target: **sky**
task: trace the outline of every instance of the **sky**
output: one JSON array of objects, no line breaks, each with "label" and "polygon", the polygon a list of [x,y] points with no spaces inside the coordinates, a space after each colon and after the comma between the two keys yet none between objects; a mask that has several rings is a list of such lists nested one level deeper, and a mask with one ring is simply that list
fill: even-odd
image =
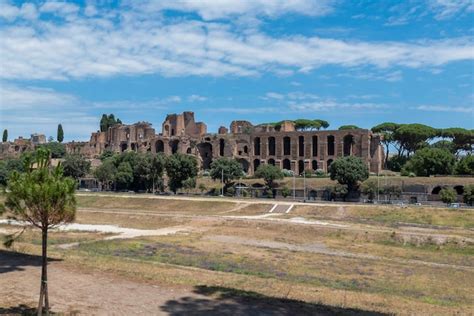
[{"label": "sky", "polygon": [[366,0],[192,0],[133,1],[10,1],[0,0],[0,129],[8,129],[10,140],[36,132],[55,137],[58,123],[62,124],[66,140],[88,140],[91,133],[97,130],[102,113],[113,113],[125,123],[144,121],[152,123],[158,134],[166,114],[194,111],[197,120],[207,123],[209,132],[217,132],[219,125],[228,126],[232,120],[248,120],[255,124],[300,118],[328,120],[331,130],[350,123],[367,129],[382,122],[421,123],[440,128],[449,127],[474,128],[474,2],[470,0]]}]

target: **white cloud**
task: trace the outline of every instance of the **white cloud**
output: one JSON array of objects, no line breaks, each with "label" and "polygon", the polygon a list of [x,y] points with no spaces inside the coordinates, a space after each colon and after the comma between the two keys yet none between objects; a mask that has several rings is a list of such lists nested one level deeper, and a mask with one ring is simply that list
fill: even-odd
[{"label": "white cloud", "polygon": [[294,103],[290,103],[289,108],[294,111],[304,112],[319,111],[325,111],[341,109],[350,110],[374,110],[387,108],[388,106],[384,104],[368,103],[352,103],[340,102],[332,100],[325,100],[323,101],[312,102]]},{"label": "white cloud", "polygon": [[437,112],[449,112],[468,113],[474,113],[474,106],[460,107],[453,106],[455,107],[436,105],[419,105],[421,106],[414,107],[414,109],[422,111]]},{"label": "white cloud", "polygon": [[226,18],[242,15],[259,16],[275,17],[289,13],[294,13],[312,16],[318,16],[325,15],[333,11],[334,0],[320,0],[316,1],[298,0],[243,0],[239,1],[231,0],[182,0],[178,1],[174,0],[166,0],[156,1],[152,0],[146,1],[138,1],[130,0],[125,3],[146,12],[169,10],[173,10],[185,12],[194,12],[201,16],[204,20],[210,20]]},{"label": "white cloud", "polygon": [[202,102],[207,100],[207,97],[202,96],[194,94],[189,96],[188,95],[187,101],[190,102]]},{"label": "white cloud", "polygon": [[279,93],[273,92],[269,92],[265,94],[265,98],[268,99],[274,99],[281,100],[285,98],[285,96]]},{"label": "white cloud", "polygon": [[[65,80],[73,78],[100,77],[120,75],[137,75],[157,73],[166,76],[254,76],[268,72],[287,76],[295,71],[308,72],[326,65],[335,65],[344,67],[367,66],[383,69],[400,66],[413,68],[438,67],[453,62],[474,59],[474,46],[470,38],[462,38],[438,40],[422,40],[410,42],[372,42],[300,36],[275,37],[255,29],[235,30],[229,23],[196,21],[183,19],[168,20],[152,14],[142,15],[134,11],[126,12],[103,12],[97,17],[88,17],[72,8],[63,8],[65,4],[47,3],[41,7],[68,15],[69,18],[62,22],[40,19],[28,24],[4,24],[0,29],[0,56],[0,79],[32,79]],[[399,80],[399,75],[386,80]]]},{"label": "white cloud", "polygon": [[428,4],[435,14],[435,18],[439,20],[447,19],[452,17],[458,14],[473,12],[474,10],[474,4],[472,0],[429,0]]}]

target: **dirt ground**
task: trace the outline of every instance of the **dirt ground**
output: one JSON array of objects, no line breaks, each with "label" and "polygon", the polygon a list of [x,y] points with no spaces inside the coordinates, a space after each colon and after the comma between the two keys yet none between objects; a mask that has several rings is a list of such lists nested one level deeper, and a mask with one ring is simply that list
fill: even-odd
[{"label": "dirt ground", "polygon": [[[52,311],[67,315],[358,315],[413,314],[434,315],[472,315],[474,268],[474,235],[472,214],[442,210],[430,210],[438,214],[437,225],[432,225],[433,218],[427,209],[356,208],[344,206],[313,206],[297,205],[290,213],[269,213],[272,206],[265,203],[238,202],[212,203],[205,199],[184,200],[87,196],[77,211],[77,225],[50,233],[49,289]],[[40,277],[39,234],[29,230],[16,245],[16,253],[0,248],[0,314],[33,314],[37,303]],[[1,223],[0,235],[10,233],[19,227]]]}]

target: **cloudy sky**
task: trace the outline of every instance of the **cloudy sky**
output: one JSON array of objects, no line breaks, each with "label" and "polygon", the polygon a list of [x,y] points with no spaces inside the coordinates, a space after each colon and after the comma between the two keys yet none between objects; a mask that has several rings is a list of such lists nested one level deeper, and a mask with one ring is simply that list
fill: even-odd
[{"label": "cloudy sky", "polygon": [[57,124],[62,122],[67,140],[86,140],[92,131],[97,130],[101,113],[113,113],[127,123],[150,121],[158,131],[166,114],[190,110],[196,112],[196,118],[207,123],[211,133],[221,125],[228,126],[233,119],[246,119],[256,123],[299,118],[319,118],[328,120],[333,128],[348,123],[367,128],[384,121],[425,123],[438,127],[459,126],[474,129],[474,3],[470,0],[408,0],[404,1],[300,0],[239,0],[87,1],[67,2],[41,1],[29,2],[0,0],[0,127],[9,129],[10,138],[37,132],[55,136]]}]

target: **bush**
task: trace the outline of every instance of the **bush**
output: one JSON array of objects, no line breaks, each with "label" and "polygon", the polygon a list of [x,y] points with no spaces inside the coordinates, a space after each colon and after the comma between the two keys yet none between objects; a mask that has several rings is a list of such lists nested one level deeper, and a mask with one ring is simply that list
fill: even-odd
[{"label": "bush", "polygon": [[392,171],[399,172],[400,172],[408,160],[408,158],[404,156],[394,156],[389,158],[387,164],[387,168]]},{"label": "bush", "polygon": [[315,172],[315,176],[318,178],[322,178],[327,177],[327,173],[323,170],[321,169],[317,169]]},{"label": "bush", "polygon": [[233,187],[228,187],[225,194],[226,196],[233,197],[235,194],[235,188]]},{"label": "bush", "polygon": [[474,185],[466,185],[464,188],[464,192],[463,199],[464,203],[469,204],[467,205],[473,206],[474,204]]},{"label": "bush", "polygon": [[292,177],[294,176],[294,172],[291,170],[283,169],[282,172],[283,176],[286,177]]},{"label": "bush", "polygon": [[456,192],[454,189],[450,188],[444,188],[440,190],[439,195],[442,201],[447,204],[452,203],[456,201]]},{"label": "bush", "polygon": [[285,186],[281,189],[281,193],[284,198],[288,197],[291,193],[291,190],[286,186]]}]

